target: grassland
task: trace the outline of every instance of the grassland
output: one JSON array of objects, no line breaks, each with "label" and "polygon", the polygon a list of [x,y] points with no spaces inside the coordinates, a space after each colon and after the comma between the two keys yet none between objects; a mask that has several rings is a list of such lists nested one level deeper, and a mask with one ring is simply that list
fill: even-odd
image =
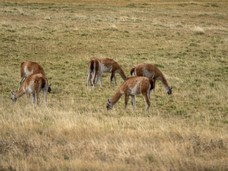
[{"label": "grassland", "polygon": [[[228,117],[227,92],[228,80],[228,2],[186,1],[170,2],[158,1],[85,1],[43,1],[22,0],[14,1],[6,0],[0,2],[0,122],[0,170],[148,170],[228,170],[228,164]],[[133,111],[130,105],[124,110],[123,98],[118,102],[112,111],[108,112],[105,108],[107,98],[111,97],[122,82],[121,78],[117,75],[117,86],[109,86],[109,74],[104,75],[103,89],[98,87],[94,89],[86,87],[87,68],[88,60],[93,57],[107,57],[112,58],[119,62],[128,76],[133,65],[143,62],[154,63],[164,72],[168,81],[173,88],[173,96],[166,95],[160,83],[157,84],[156,91],[151,94],[152,103],[149,113],[145,113],[143,99],[139,96],[136,100],[137,110]],[[20,78],[19,69],[20,63],[26,60],[37,61],[44,67],[53,90],[48,96],[48,108],[43,107],[42,100],[39,108],[34,109],[26,96],[20,98],[16,104],[12,104],[9,91],[17,89]]]}]

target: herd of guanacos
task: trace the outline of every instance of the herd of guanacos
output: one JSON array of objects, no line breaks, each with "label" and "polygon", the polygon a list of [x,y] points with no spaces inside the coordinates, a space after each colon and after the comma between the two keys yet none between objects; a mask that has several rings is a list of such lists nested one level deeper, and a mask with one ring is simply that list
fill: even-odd
[{"label": "herd of guanacos", "polygon": [[[87,86],[91,86],[95,87],[99,81],[101,88],[102,86],[102,73],[111,73],[110,84],[112,84],[114,80],[116,85],[116,79],[115,74],[117,73],[121,76],[124,81],[117,90],[113,97],[107,101],[106,107],[108,111],[113,108],[113,107],[123,94],[125,95],[125,108],[126,108],[131,95],[133,109],[135,109],[135,96],[139,94],[143,95],[146,105],[146,111],[148,111],[150,106],[150,94],[151,90],[155,89],[155,84],[156,80],[160,80],[164,87],[168,95],[172,94],[172,89],[169,85],[164,75],[155,65],[146,63],[142,63],[135,66],[130,70],[131,77],[127,77],[124,72],[120,65],[114,60],[109,58],[94,58],[89,61],[88,69]],[[37,62],[27,61],[21,63],[20,69],[21,79],[18,91],[11,91],[11,98],[14,103],[20,97],[25,94],[32,94],[32,102],[35,107],[39,103],[39,94],[42,90],[44,94],[44,100],[45,106],[47,103],[47,93],[51,91],[51,85],[49,85],[48,80],[45,73],[43,68]]]}]

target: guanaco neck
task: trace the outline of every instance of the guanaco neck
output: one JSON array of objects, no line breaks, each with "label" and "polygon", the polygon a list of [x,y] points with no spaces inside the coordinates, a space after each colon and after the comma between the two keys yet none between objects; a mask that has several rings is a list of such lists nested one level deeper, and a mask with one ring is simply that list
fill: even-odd
[{"label": "guanaco neck", "polygon": [[15,93],[16,98],[18,98],[22,96],[24,93],[25,95],[25,91],[22,85],[19,90],[15,92]]},{"label": "guanaco neck", "polygon": [[164,75],[161,73],[160,79],[166,90],[167,88],[168,90],[169,86],[168,83]]},{"label": "guanaco neck", "polygon": [[121,67],[119,70],[119,73],[123,80],[127,80],[125,79],[127,78],[123,70],[122,69]]},{"label": "guanaco neck", "polygon": [[112,104],[113,105],[118,102],[118,101],[122,95],[119,90],[116,92],[116,93],[110,100]]}]

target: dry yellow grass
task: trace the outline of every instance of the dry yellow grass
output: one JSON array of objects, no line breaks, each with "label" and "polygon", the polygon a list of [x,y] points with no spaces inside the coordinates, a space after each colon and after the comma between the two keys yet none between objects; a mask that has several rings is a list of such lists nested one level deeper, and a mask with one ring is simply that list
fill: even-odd
[{"label": "dry yellow grass", "polygon": [[[228,57],[228,48],[227,11],[228,3],[216,1],[212,2],[202,1],[193,2],[135,1],[77,1],[67,0],[61,2],[57,0],[45,1],[20,0],[16,1],[6,0],[0,2],[0,80],[0,170],[150,170],[227,170],[228,156],[227,113]],[[109,74],[104,74],[104,88],[86,88],[87,64],[90,58],[95,56],[112,58],[119,62],[128,76],[131,67],[138,63],[144,62],[155,63],[165,74],[173,89],[173,96],[167,96],[159,82],[156,87],[156,91],[151,94],[152,103],[150,113],[145,113],[143,98],[139,96],[136,100],[137,109],[134,113],[130,105],[124,110],[123,98],[118,102],[112,111],[108,112],[105,107],[106,100],[114,94],[118,86],[123,81],[117,75],[117,86],[109,87]],[[26,60],[37,61],[43,66],[52,85],[53,92],[48,95],[48,108],[43,107],[41,95],[41,106],[34,110],[28,97],[21,97],[15,105],[10,100],[10,90],[17,89],[20,78],[19,69],[20,63]]]}]

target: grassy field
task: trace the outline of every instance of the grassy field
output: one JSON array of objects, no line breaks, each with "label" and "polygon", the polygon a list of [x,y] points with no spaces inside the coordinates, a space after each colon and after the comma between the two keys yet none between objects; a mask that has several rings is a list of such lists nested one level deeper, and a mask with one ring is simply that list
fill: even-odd
[{"label": "grassy field", "polygon": [[[228,170],[228,107],[227,103],[228,95],[228,3],[217,1],[212,2],[200,1],[138,1],[134,0],[112,1],[89,0],[85,1],[36,0],[2,0],[0,4],[0,132],[0,170],[106,170],[157,170],[161,171],[176,170]],[[132,66],[144,62],[155,64],[162,70],[173,89],[173,95],[169,96],[165,93],[161,83],[157,82],[156,91],[151,93],[151,106],[149,114],[145,112],[145,104],[142,97],[138,96],[136,100],[136,110],[133,112],[131,104],[124,110],[124,97],[115,105],[113,111],[107,111],[105,107],[107,99],[111,97],[122,82],[121,76],[117,76],[117,86],[109,86],[110,73],[103,76],[103,89],[98,87],[94,89],[86,87],[87,68],[88,62],[91,57],[109,57],[119,62],[128,77]],[[52,86],[52,93],[48,94],[48,108],[43,107],[41,95],[41,105],[34,109],[30,100],[25,96],[21,97],[14,105],[10,99],[10,90],[17,90],[20,79],[19,69],[21,61],[31,60],[38,62],[42,65]]]}]

